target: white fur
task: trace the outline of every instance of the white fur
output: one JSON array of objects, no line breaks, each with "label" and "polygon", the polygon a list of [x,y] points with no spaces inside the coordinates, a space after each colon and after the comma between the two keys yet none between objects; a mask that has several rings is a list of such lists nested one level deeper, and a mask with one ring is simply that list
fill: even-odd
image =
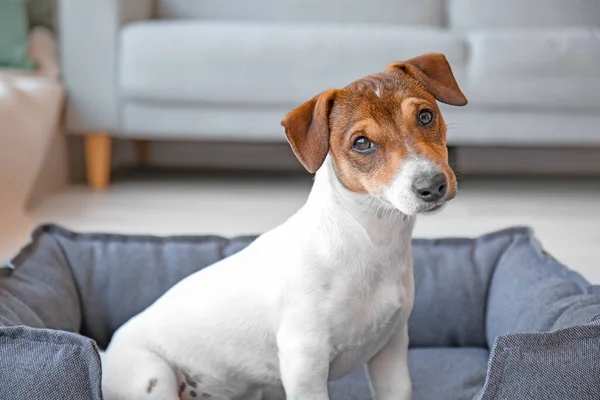
[{"label": "white fur", "polygon": [[178,370],[183,367],[196,381],[194,388],[187,387],[182,398],[190,398],[191,388],[200,400],[206,392],[212,400],[272,400],[284,398],[299,400],[328,400],[327,381],[347,374],[362,364],[367,363],[377,400],[407,400],[411,398],[411,387],[406,358],[408,345],[407,320],[413,306],[414,289],[411,248],[411,236],[415,220],[416,200],[407,184],[424,164],[414,160],[404,164],[391,186],[383,191],[381,197],[356,194],[345,189],[335,176],[332,158],[328,157],[316,176],[314,185],[306,204],[286,222],[261,236],[246,249],[184,279],[142,313],[133,318],[116,332],[105,356],[103,389],[106,400],[178,400],[178,388],[184,378]]}]

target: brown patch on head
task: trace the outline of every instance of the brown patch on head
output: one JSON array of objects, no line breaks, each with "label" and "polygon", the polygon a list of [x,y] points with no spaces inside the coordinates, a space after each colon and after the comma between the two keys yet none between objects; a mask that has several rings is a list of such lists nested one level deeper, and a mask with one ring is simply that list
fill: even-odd
[{"label": "brown patch on head", "polygon": [[158,380],[155,378],[153,378],[149,380],[148,385],[146,389],[146,391],[149,395],[151,393],[154,388],[155,388],[158,383]]},{"label": "brown patch on head", "polygon": [[[436,100],[455,105],[464,105],[467,101],[455,81],[450,67],[442,54],[428,54],[404,62],[391,64],[385,72],[371,75],[352,83],[340,90],[329,90],[317,96],[288,114],[282,122],[291,145],[299,159],[309,172],[314,172],[320,167],[328,153],[332,155],[338,178],[346,188],[354,192],[375,194],[391,183],[404,161],[409,157],[425,158],[438,165],[447,177],[450,192],[456,191],[456,180],[449,166],[446,145],[446,126],[439,109]],[[360,152],[353,146],[359,137],[365,137],[374,147]],[[421,113],[432,113],[432,119],[427,123],[429,115],[421,116]]]}]

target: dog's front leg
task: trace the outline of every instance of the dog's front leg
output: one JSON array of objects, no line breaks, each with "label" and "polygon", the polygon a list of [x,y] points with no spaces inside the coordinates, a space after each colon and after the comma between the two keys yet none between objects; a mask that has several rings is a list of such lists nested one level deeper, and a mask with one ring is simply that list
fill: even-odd
[{"label": "dog's front leg", "polygon": [[408,325],[404,324],[394,335],[381,351],[368,362],[368,370],[376,400],[410,400],[412,397],[412,388],[408,366],[407,358],[409,337],[408,336]]},{"label": "dog's front leg", "polygon": [[281,379],[287,396],[287,400],[329,400],[327,383],[329,372],[329,348],[326,341],[318,334],[303,327],[299,327],[295,324],[282,328],[278,334],[277,340],[279,355]]}]

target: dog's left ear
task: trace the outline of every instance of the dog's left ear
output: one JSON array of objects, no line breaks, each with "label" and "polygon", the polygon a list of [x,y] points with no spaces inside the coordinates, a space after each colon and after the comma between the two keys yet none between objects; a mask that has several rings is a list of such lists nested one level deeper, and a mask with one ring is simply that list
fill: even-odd
[{"label": "dog's left ear", "polygon": [[445,56],[439,53],[429,53],[408,60],[403,62],[394,63],[388,66],[386,71],[403,71],[412,75],[425,85],[428,91],[432,93],[437,100],[444,103],[456,106],[463,106],[467,104],[468,100],[462,92],[455,79],[450,66]]},{"label": "dog's left ear", "polygon": [[332,89],[324,92],[311,99],[286,115],[281,124],[285,129],[286,136],[297,158],[310,173],[315,173],[323,163],[329,151],[329,116],[337,90]]}]

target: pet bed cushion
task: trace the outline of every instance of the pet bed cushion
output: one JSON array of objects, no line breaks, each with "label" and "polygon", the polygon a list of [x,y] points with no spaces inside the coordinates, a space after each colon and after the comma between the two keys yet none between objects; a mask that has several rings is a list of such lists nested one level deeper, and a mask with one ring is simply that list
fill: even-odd
[{"label": "pet bed cushion", "polygon": [[409,351],[409,361],[411,376],[415,390],[414,400],[453,399],[472,399],[481,388],[481,384],[485,380],[489,353],[486,348],[454,347],[438,348],[432,347],[430,348],[414,348]]},{"label": "pet bed cushion", "polygon": [[21,327],[6,327],[0,330],[0,399],[13,400],[29,399],[98,400],[102,398],[99,378],[100,372],[100,365],[97,347],[92,340],[79,335],[62,331]]},{"label": "pet bed cushion", "polygon": [[[600,348],[591,344],[600,342],[600,325],[593,323],[600,313],[600,291],[544,253],[528,228],[515,228],[471,239],[414,240],[416,299],[410,323],[411,347],[409,359],[414,387],[414,400],[473,399],[476,395],[483,400],[532,398],[528,394],[534,392],[546,399],[560,399],[550,384],[543,388],[538,384],[568,378],[563,387],[575,399],[586,390],[600,386],[600,374],[578,380],[573,371],[598,371]],[[95,351],[81,350],[76,358],[65,357],[60,374],[48,375],[51,363],[61,361],[62,346],[72,349],[70,344],[57,341],[56,337],[78,338],[81,348],[89,349],[89,337],[104,348],[118,327],[149,305],[182,278],[244,248],[254,237],[223,238],[214,236],[166,238],[101,234],[77,234],[57,226],[45,225],[35,231],[29,244],[0,270],[0,326],[0,334],[26,340],[33,335],[40,335],[38,340],[52,345],[39,347],[39,357],[34,357],[36,347],[29,348],[28,353],[20,354],[4,341],[0,342],[0,360],[12,360],[0,365],[3,388],[25,387],[36,384],[44,373],[65,390],[77,390],[82,380],[87,382],[88,392],[77,399],[96,399],[100,379],[99,362]],[[361,367],[355,373],[331,383],[331,399],[336,400],[370,400],[368,381]],[[504,356],[506,349],[517,349],[528,357]],[[21,363],[26,356],[28,369],[17,371],[9,366]],[[585,357],[569,357],[573,351],[589,355]],[[516,372],[507,377],[502,375],[506,368]],[[535,332],[534,339],[518,332]],[[489,367],[487,361],[490,349],[494,349]],[[14,398],[20,391],[0,398]],[[27,326],[13,331],[18,324]],[[537,380],[527,379],[537,373]],[[43,399],[55,399],[42,394]]]},{"label": "pet bed cushion", "polygon": [[600,386],[600,325],[595,319],[588,324],[561,329],[550,333],[523,333],[499,337],[491,356],[487,381],[484,389],[476,399],[480,400],[493,399],[538,399],[591,400],[600,398],[598,390]]}]

